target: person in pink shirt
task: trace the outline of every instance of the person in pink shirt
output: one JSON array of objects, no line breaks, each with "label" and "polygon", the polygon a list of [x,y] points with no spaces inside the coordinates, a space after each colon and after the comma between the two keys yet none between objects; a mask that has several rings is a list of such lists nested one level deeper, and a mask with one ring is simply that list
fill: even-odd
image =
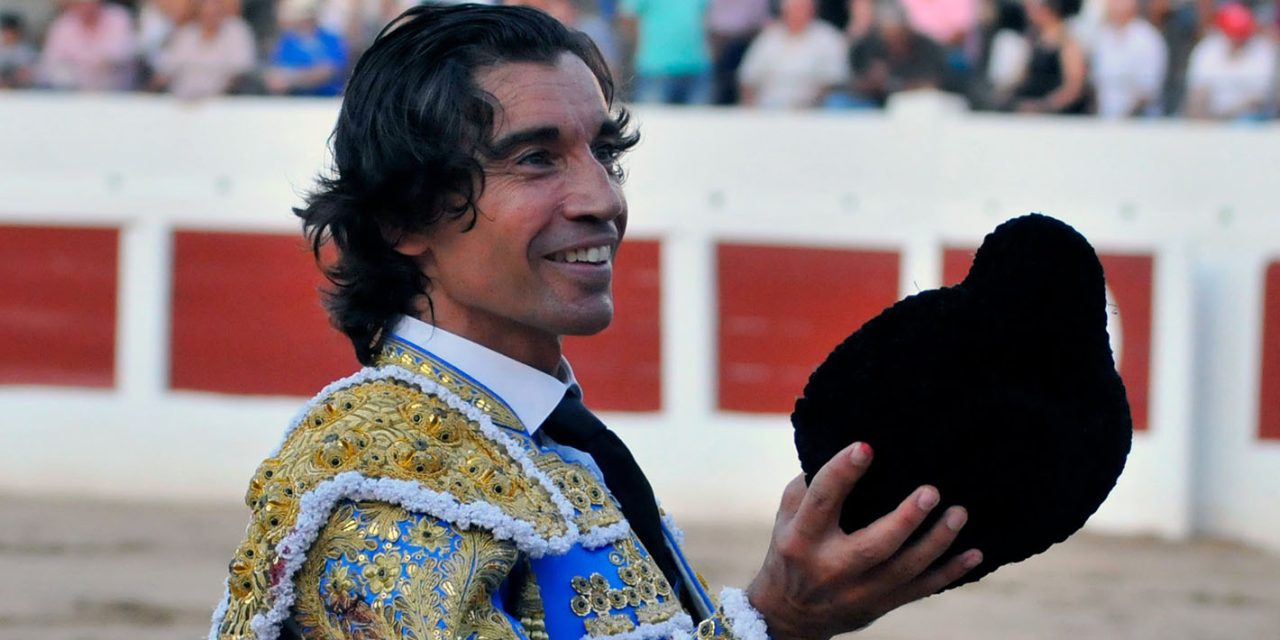
[{"label": "person in pink shirt", "polygon": [[166,89],[175,96],[187,99],[198,99],[224,94],[230,91],[239,79],[254,69],[256,51],[252,31],[246,22],[237,14],[231,0],[198,0],[198,11],[195,20],[178,28],[155,61],[156,74],[152,81],[152,88]]},{"label": "person in pink shirt", "polygon": [[978,2],[974,0],[900,0],[911,26],[914,30],[931,38],[943,46],[956,47],[962,44],[969,33],[976,27],[978,20]]},{"label": "person in pink shirt", "polygon": [[125,8],[97,0],[70,0],[50,25],[40,63],[43,82],[49,87],[61,89],[101,91],[124,90],[132,87],[135,71],[136,39],[131,17]]}]

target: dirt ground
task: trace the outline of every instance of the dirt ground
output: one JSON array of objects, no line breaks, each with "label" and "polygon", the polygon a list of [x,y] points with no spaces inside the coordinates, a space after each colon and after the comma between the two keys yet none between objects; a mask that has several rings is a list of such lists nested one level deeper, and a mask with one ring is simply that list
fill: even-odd
[{"label": "dirt ground", "polygon": [[[981,640],[1044,639],[1214,640],[1219,639],[1280,640],[1280,558],[1230,544],[1208,541],[1175,544],[1153,540],[1080,535],[1042,556],[1002,570],[978,583],[905,607],[855,637],[873,640]],[[206,633],[209,615],[219,594],[227,560],[243,529],[246,513],[242,506],[188,507],[8,497],[0,498],[0,638],[8,640],[137,639],[196,639]],[[686,521],[690,556],[712,584],[745,584],[758,565],[767,541],[767,525],[729,527]]]}]

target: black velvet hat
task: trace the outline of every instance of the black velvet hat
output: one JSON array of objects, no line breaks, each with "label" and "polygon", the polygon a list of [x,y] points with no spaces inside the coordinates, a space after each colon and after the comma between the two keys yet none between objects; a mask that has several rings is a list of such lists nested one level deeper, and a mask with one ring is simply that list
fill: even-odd
[{"label": "black velvet hat", "polygon": [[1115,369],[1107,332],[1107,309],[1102,265],[1086,239],[1065,223],[1043,215],[1028,215],[1002,224],[985,239],[965,280],[957,286],[922,292],[897,303],[861,327],[834,350],[810,378],[792,416],[798,452],[807,481],[840,450],[858,440],[875,450],[875,461],[845,502],[840,523],[847,532],[859,529],[892,510],[918,486],[930,483],[939,489],[943,501],[917,533],[925,531],[950,504],[968,508],[969,521],[940,563],[970,548],[982,549],[985,561],[956,584],[976,581],[1000,566],[1028,558],[1071,536],[1096,510],[1116,483],[1131,445],[1132,422],[1123,384]]}]

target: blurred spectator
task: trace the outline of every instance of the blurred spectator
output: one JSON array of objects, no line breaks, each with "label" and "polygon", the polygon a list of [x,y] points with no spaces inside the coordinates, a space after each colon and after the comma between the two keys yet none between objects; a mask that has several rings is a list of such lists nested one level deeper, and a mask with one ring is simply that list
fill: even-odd
[{"label": "blurred spectator", "polygon": [[766,27],[748,49],[739,71],[741,102],[746,105],[768,108],[805,108],[821,105],[831,91],[845,82],[848,76],[846,45],[841,32],[829,23],[816,19],[814,0],[782,0],[779,20]]},{"label": "blurred spectator", "polygon": [[1215,17],[1215,31],[1203,39],[1193,50],[1189,64],[1187,82],[1187,115],[1194,118],[1249,120],[1265,117],[1275,75],[1276,53],[1274,44],[1263,35],[1258,34],[1252,13],[1245,6],[1233,3],[1220,7]]},{"label": "blurred spectator", "polygon": [[713,103],[723,105],[739,103],[737,73],[748,48],[770,17],[770,0],[711,0],[706,19],[706,25],[713,64]]},{"label": "blurred spectator", "polygon": [[30,86],[34,79],[34,68],[37,57],[37,53],[28,41],[24,22],[18,14],[4,13],[0,15],[0,89],[23,88]]},{"label": "blurred spectator", "polygon": [[1105,20],[1097,32],[1092,53],[1091,73],[1096,94],[1098,115],[1107,118],[1121,118],[1140,115],[1159,115],[1162,108],[1160,97],[1167,66],[1167,49],[1161,34],[1147,21],[1139,17],[1139,0],[1106,0]]},{"label": "blurred spectator", "polygon": [[322,28],[332,33],[341,35],[347,48],[349,59],[356,59],[373,41],[379,31],[406,9],[418,3],[410,0],[324,0],[320,6],[318,22]]},{"label": "blurred spectator", "polygon": [[620,64],[617,39],[610,24],[599,14],[598,9],[594,11],[584,11],[586,3],[580,0],[576,3],[570,0],[507,0],[506,5],[527,6],[538,9],[552,16],[565,25],[586,34],[600,50],[610,68],[616,75]]},{"label": "blurred spectator", "polygon": [[191,0],[148,0],[141,5],[138,14],[138,46],[144,61],[153,69],[156,60],[178,27],[188,21],[194,15],[195,3]]},{"label": "blurred spectator", "polygon": [[1033,33],[1030,38],[1031,52],[1021,80],[1014,88],[1011,96],[1004,104],[1004,109],[1026,113],[1053,113],[1076,114],[1085,113],[1087,105],[1087,64],[1083,49],[1067,28],[1066,19],[1078,12],[1081,0],[1024,0],[1024,5]]},{"label": "blurred spectator", "polygon": [[850,42],[855,43],[870,33],[875,23],[875,0],[848,0],[848,17],[844,28]]},{"label": "blurred spectator", "polygon": [[1011,95],[1017,83],[1019,83],[1030,59],[1031,47],[1026,35],[1027,23],[1025,11],[1020,2],[1004,0],[994,4],[992,20],[988,30],[989,42],[985,47],[985,79],[990,91],[996,95]]},{"label": "blurred spectator", "polygon": [[267,91],[273,94],[332,96],[339,95],[344,84],[347,62],[346,49],[342,37],[318,26],[318,6],[314,0],[285,0],[276,8],[281,31],[263,78]]},{"label": "blurred spectator", "polygon": [[978,13],[977,0],[901,0],[909,23],[913,30],[929,37],[939,44],[949,47],[958,47],[964,44],[964,39],[977,27]]},{"label": "blurred spectator", "polygon": [[854,45],[850,52],[850,64],[853,70],[853,101],[849,106],[883,106],[891,94],[905,90],[941,87],[946,70],[944,55],[941,45],[911,27],[901,6],[894,3],[881,3],[876,8],[876,25],[868,35]]},{"label": "blurred spectator", "polygon": [[1145,0],[1145,17],[1161,34],[1165,42],[1168,55],[1168,66],[1162,89],[1163,112],[1167,114],[1177,114],[1183,106],[1187,66],[1191,51],[1199,38],[1201,30],[1199,0]]},{"label": "blurred spectator", "polygon": [[246,22],[237,14],[232,14],[229,0],[197,0],[198,9],[196,19],[180,27],[156,60],[152,86],[157,89],[166,88],[179,98],[196,99],[227,93],[239,78],[254,68],[256,51],[253,34]]},{"label": "blurred spectator", "polygon": [[105,3],[100,0],[70,0],[50,25],[40,61],[40,70],[43,82],[53,88],[80,90],[122,90],[131,88],[135,76],[134,61],[136,41],[132,20],[127,10],[119,5]]},{"label": "blurred spectator", "polygon": [[906,12],[908,22],[915,31],[931,38],[943,47],[946,72],[940,86],[952,90],[965,90],[965,82],[973,73],[973,62],[970,41],[971,36],[975,36],[978,23],[978,0],[900,0]]},{"label": "blurred spectator", "polygon": [[635,43],[635,70],[637,76],[633,99],[640,103],[701,104],[710,101],[710,63],[704,28],[704,18],[709,0],[622,0],[622,26],[629,39]]}]

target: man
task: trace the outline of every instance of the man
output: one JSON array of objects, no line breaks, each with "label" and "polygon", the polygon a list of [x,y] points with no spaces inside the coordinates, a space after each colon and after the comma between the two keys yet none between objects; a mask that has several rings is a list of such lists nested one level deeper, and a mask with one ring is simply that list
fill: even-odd
[{"label": "man", "polygon": [[705,16],[710,0],[622,0],[620,26],[625,38],[635,44],[634,64],[637,77],[634,92],[636,102],[674,104],[705,104],[711,100],[711,64],[705,29]]},{"label": "man", "polygon": [[1271,106],[1276,60],[1276,45],[1265,35],[1257,33],[1256,23],[1251,11],[1242,4],[1230,3],[1218,8],[1214,22],[1215,30],[1198,43],[1192,51],[1187,73],[1186,92],[1186,113],[1190,118],[1247,121],[1265,119]]},{"label": "man", "polygon": [[249,26],[233,9],[229,0],[198,0],[196,19],[177,28],[171,39],[154,59],[155,73],[150,84],[154,89],[163,89],[183,99],[200,99],[229,93],[240,79],[254,69],[256,51],[253,34]]},{"label": "man", "polygon": [[745,105],[767,108],[810,108],[820,105],[832,89],[844,83],[850,74],[846,58],[847,47],[842,33],[827,22],[817,19],[814,0],[782,0],[780,21],[768,25],[749,47],[738,71],[741,101]]},{"label": "man", "polygon": [[849,63],[853,71],[852,91],[854,107],[866,102],[882,108],[891,95],[898,92],[919,89],[937,89],[942,87],[947,70],[944,51],[941,45],[914,30],[909,24],[902,8],[895,3],[882,3],[876,11],[877,23],[870,33],[851,47],[849,54]]},{"label": "man", "polygon": [[1107,0],[1104,24],[1099,28],[1092,52],[1091,71],[1097,99],[1097,112],[1099,116],[1110,119],[1160,115],[1162,102],[1161,95],[1168,63],[1167,47],[1161,34],[1149,23],[1139,16],[1139,0]]},{"label": "man", "polygon": [[322,28],[318,23],[319,11],[317,0],[283,0],[277,10],[281,31],[263,75],[263,81],[268,93],[280,95],[336,96],[342,92],[347,63],[346,45],[341,36]]},{"label": "man", "polygon": [[636,142],[623,111],[613,106],[613,84],[602,58],[589,40],[534,9],[472,6],[412,9],[385,31],[356,66],[334,135],[335,169],[299,212],[317,251],[332,240],[338,259],[326,269],[335,286],[329,301],[333,323],[348,335],[365,370],[328,387],[299,414],[279,450],[261,465],[246,496],[254,517],[230,567],[227,595],[215,615],[211,637],[271,640],[283,632],[307,638],[542,638],[825,637],[864,625],[892,608],[939,590],[981,561],[975,550],[930,570],[965,521],[965,510],[952,506],[930,531],[904,544],[940,498],[926,486],[869,528],[846,536],[835,524],[844,497],[871,461],[869,447],[852,445],[817,474],[808,489],[799,478],[788,487],[766,564],[747,592],[727,589],[716,605],[684,559],[675,529],[661,519],[649,486],[620,442],[584,409],[572,371],[560,352],[560,336],[599,332],[612,320],[611,267],[627,224],[618,157]]},{"label": "man", "polygon": [[59,89],[98,91],[130,90],[135,79],[134,58],[136,46],[132,20],[127,10],[119,5],[105,3],[101,0],[71,0],[50,25],[39,63],[44,84]]}]

